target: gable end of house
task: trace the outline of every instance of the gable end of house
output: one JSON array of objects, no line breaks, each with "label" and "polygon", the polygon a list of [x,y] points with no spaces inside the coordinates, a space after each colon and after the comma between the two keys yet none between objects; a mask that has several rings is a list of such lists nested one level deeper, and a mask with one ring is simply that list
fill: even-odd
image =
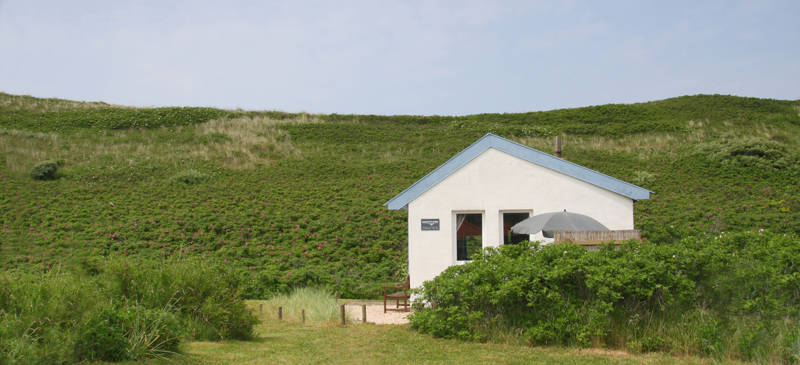
[{"label": "gable end of house", "polygon": [[652,191],[643,188],[612,177],[599,172],[529,147],[489,133],[484,136],[457,154],[384,204],[391,210],[406,209],[409,203],[489,149],[492,148],[529,162],[558,172],[629,198],[635,201],[648,199]]}]

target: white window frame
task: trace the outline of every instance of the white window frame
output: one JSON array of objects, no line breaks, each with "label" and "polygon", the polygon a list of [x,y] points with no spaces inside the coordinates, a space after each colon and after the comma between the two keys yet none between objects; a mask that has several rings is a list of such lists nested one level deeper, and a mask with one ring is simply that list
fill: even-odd
[{"label": "white window frame", "polygon": [[457,243],[457,214],[481,214],[481,249],[485,248],[486,238],[485,230],[484,228],[486,224],[486,215],[484,210],[453,210],[452,213],[451,236],[452,234],[451,245],[453,254],[452,259],[455,264],[462,264],[467,263],[473,260],[458,260]]},{"label": "white window frame", "polygon": [[[504,225],[504,213],[528,213],[529,217],[533,216],[533,209],[505,209],[498,211],[498,216],[499,234],[498,247],[504,245],[504,231],[503,233]],[[529,242],[531,239],[531,235],[528,235]]]}]

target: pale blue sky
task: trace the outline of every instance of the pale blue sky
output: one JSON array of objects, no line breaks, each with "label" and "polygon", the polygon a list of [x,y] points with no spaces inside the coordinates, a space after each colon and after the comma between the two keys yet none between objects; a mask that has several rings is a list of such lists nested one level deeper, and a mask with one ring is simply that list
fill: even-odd
[{"label": "pale blue sky", "polygon": [[0,92],[144,106],[176,105],[334,113],[415,114],[467,114],[487,112],[520,112],[610,103],[630,103],[698,93],[715,93],[786,99],[800,99],[800,1],[551,1],[262,1],[60,1],[0,0]]}]

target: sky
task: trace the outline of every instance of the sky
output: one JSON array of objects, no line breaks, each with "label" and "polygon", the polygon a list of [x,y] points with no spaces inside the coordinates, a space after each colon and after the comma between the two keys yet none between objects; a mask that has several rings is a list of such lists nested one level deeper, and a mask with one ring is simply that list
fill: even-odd
[{"label": "sky", "polygon": [[782,99],[800,99],[800,1],[470,1],[346,1],[80,1],[0,0],[0,92],[139,106],[205,106],[309,113],[452,115],[533,111],[613,103],[632,103],[693,94],[723,94]]}]

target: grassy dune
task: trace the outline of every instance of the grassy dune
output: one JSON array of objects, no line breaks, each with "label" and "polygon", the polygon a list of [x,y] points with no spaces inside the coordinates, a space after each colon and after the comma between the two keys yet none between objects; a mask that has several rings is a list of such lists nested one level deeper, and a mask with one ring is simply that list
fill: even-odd
[{"label": "grassy dune", "polygon": [[[403,279],[406,263],[406,212],[387,211],[381,204],[489,131],[550,153],[553,135],[564,135],[564,155],[570,160],[657,192],[650,200],[636,203],[636,224],[652,242],[673,242],[682,236],[725,231],[764,229],[779,232],[800,232],[800,102],[713,95],[687,96],[639,104],[599,106],[517,114],[486,114],[457,117],[431,116],[317,115],[199,108],[137,108],[0,94],[0,267],[33,271],[57,265],[85,272],[100,257],[120,255],[146,260],[182,255],[220,258],[240,271],[248,297],[258,298],[306,285],[327,286],[343,297],[375,297],[381,285]],[[59,179],[34,182],[29,174],[32,167],[43,159],[60,161]]]}]

